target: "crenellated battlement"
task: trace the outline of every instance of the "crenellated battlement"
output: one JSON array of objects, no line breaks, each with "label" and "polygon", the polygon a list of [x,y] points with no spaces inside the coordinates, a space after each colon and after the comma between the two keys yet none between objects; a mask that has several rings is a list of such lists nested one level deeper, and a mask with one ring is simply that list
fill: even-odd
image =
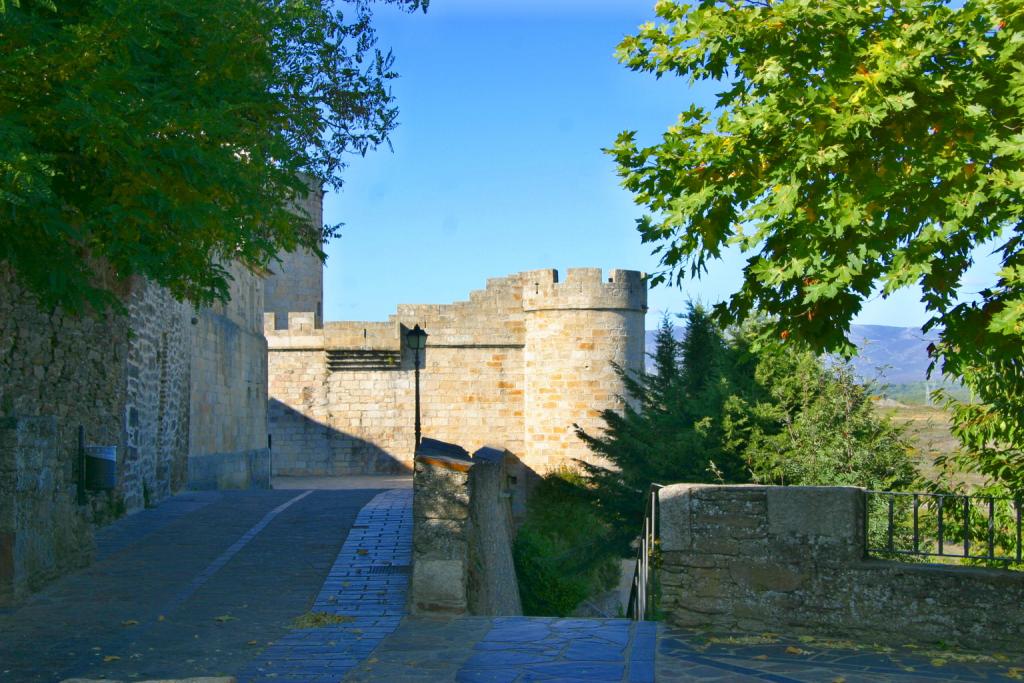
[{"label": "crenellated battlement", "polygon": [[560,283],[557,270],[545,269],[521,273],[523,291],[522,302],[524,311],[606,309],[643,311],[647,310],[647,274],[637,271],[616,269],[609,272],[609,278],[605,282],[600,268],[569,268],[567,272],[565,281]]},{"label": "crenellated battlement", "polygon": [[[639,271],[575,268],[564,271],[564,282],[553,268],[488,279],[485,287],[471,292],[465,300],[444,304],[401,304],[385,322],[342,321],[320,324],[314,312],[289,312],[285,328],[281,316],[266,316],[275,472],[287,474],[336,474],[383,471],[411,465],[416,402],[413,369],[419,361],[422,433],[472,449],[495,442],[517,455],[526,466],[541,473],[577,459],[592,461],[595,456],[576,435],[573,424],[596,431],[601,410],[619,408],[626,389],[615,367],[642,372],[647,276]],[[418,324],[429,336],[425,350],[417,355],[406,347],[406,332]]]}]

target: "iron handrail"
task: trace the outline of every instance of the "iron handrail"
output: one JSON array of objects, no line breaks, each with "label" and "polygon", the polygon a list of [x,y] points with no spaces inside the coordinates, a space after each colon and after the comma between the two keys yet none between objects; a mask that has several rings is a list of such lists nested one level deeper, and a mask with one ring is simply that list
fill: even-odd
[{"label": "iron handrail", "polygon": [[658,494],[664,485],[654,483],[650,486],[647,494],[643,524],[643,529],[638,550],[627,610],[627,617],[639,621],[645,620],[655,606],[656,595],[652,588],[651,560],[659,538]]}]

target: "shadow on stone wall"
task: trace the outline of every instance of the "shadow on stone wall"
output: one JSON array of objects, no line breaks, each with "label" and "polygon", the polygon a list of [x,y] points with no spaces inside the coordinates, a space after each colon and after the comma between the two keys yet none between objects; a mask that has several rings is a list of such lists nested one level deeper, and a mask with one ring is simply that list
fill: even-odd
[{"label": "shadow on stone wall", "polygon": [[327,424],[309,417],[276,399],[270,399],[268,416],[271,450],[271,471],[273,476],[334,476],[376,474],[408,474],[412,470],[397,457],[380,446],[355,435],[338,430]]}]

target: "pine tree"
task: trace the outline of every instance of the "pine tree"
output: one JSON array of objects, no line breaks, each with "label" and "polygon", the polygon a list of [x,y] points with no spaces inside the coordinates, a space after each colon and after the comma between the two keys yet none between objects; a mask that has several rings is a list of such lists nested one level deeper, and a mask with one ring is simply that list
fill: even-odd
[{"label": "pine tree", "polygon": [[608,466],[580,463],[590,480],[595,499],[616,532],[616,539],[624,551],[635,534],[637,522],[642,516],[645,494],[651,483],[742,481],[746,480],[742,459],[723,448],[721,417],[724,413],[724,402],[730,394],[727,372],[729,351],[722,334],[699,305],[691,305],[685,315],[686,331],[682,341],[676,341],[671,320],[666,314],[655,338],[654,367],[652,374],[632,374],[616,367],[633,401],[620,412],[606,410],[601,414],[606,429],[599,435],[592,435],[577,427],[577,433],[594,451],[608,460]]}]

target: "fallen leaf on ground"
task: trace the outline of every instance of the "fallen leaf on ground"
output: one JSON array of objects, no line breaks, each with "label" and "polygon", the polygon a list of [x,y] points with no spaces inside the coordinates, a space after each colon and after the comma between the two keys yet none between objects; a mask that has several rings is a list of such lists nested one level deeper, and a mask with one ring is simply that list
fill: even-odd
[{"label": "fallen leaf on ground", "polygon": [[1015,680],[1024,680],[1024,669],[1018,668],[1009,668],[1005,675],[1009,678]]},{"label": "fallen leaf on ground", "polygon": [[806,651],[794,646],[788,646],[785,650],[786,654],[799,655],[807,654],[807,651]]},{"label": "fallen leaf on ground", "polygon": [[356,553],[359,555],[364,556],[368,554],[368,550],[366,549],[357,549]]},{"label": "fallen leaf on ground", "polygon": [[223,623],[234,620],[237,620],[237,618],[230,615],[221,615],[214,618],[214,620],[218,622]]},{"label": "fallen leaf on ground", "polygon": [[316,628],[334,624],[346,623],[354,621],[353,617],[348,616],[331,614],[326,612],[307,612],[307,613],[295,618],[290,626],[297,629]]},{"label": "fallen leaf on ground", "polygon": [[111,662],[120,660],[121,658],[120,656],[112,655],[108,655],[103,657],[103,661],[106,662]]},{"label": "fallen leaf on ground", "polygon": [[947,660],[940,658],[933,658],[930,663],[934,667],[940,667],[944,666],[947,662]]},{"label": "fallen leaf on ground", "polygon": [[768,656],[764,654],[760,654],[762,655],[757,655],[752,658],[755,660],[767,660]]},{"label": "fallen leaf on ground", "polygon": [[257,645],[259,641],[255,640],[251,640],[246,643],[249,645]]},{"label": "fallen leaf on ground", "polygon": [[121,622],[122,626],[131,626],[138,625],[139,621],[133,619],[129,619]]},{"label": "fallen leaf on ground", "polygon": [[163,615],[159,615],[157,621],[163,622],[164,620],[165,622],[165,616]]},{"label": "fallen leaf on ground", "polygon": [[845,683],[846,681],[845,677],[840,676],[835,678],[832,681],[832,683]]}]

